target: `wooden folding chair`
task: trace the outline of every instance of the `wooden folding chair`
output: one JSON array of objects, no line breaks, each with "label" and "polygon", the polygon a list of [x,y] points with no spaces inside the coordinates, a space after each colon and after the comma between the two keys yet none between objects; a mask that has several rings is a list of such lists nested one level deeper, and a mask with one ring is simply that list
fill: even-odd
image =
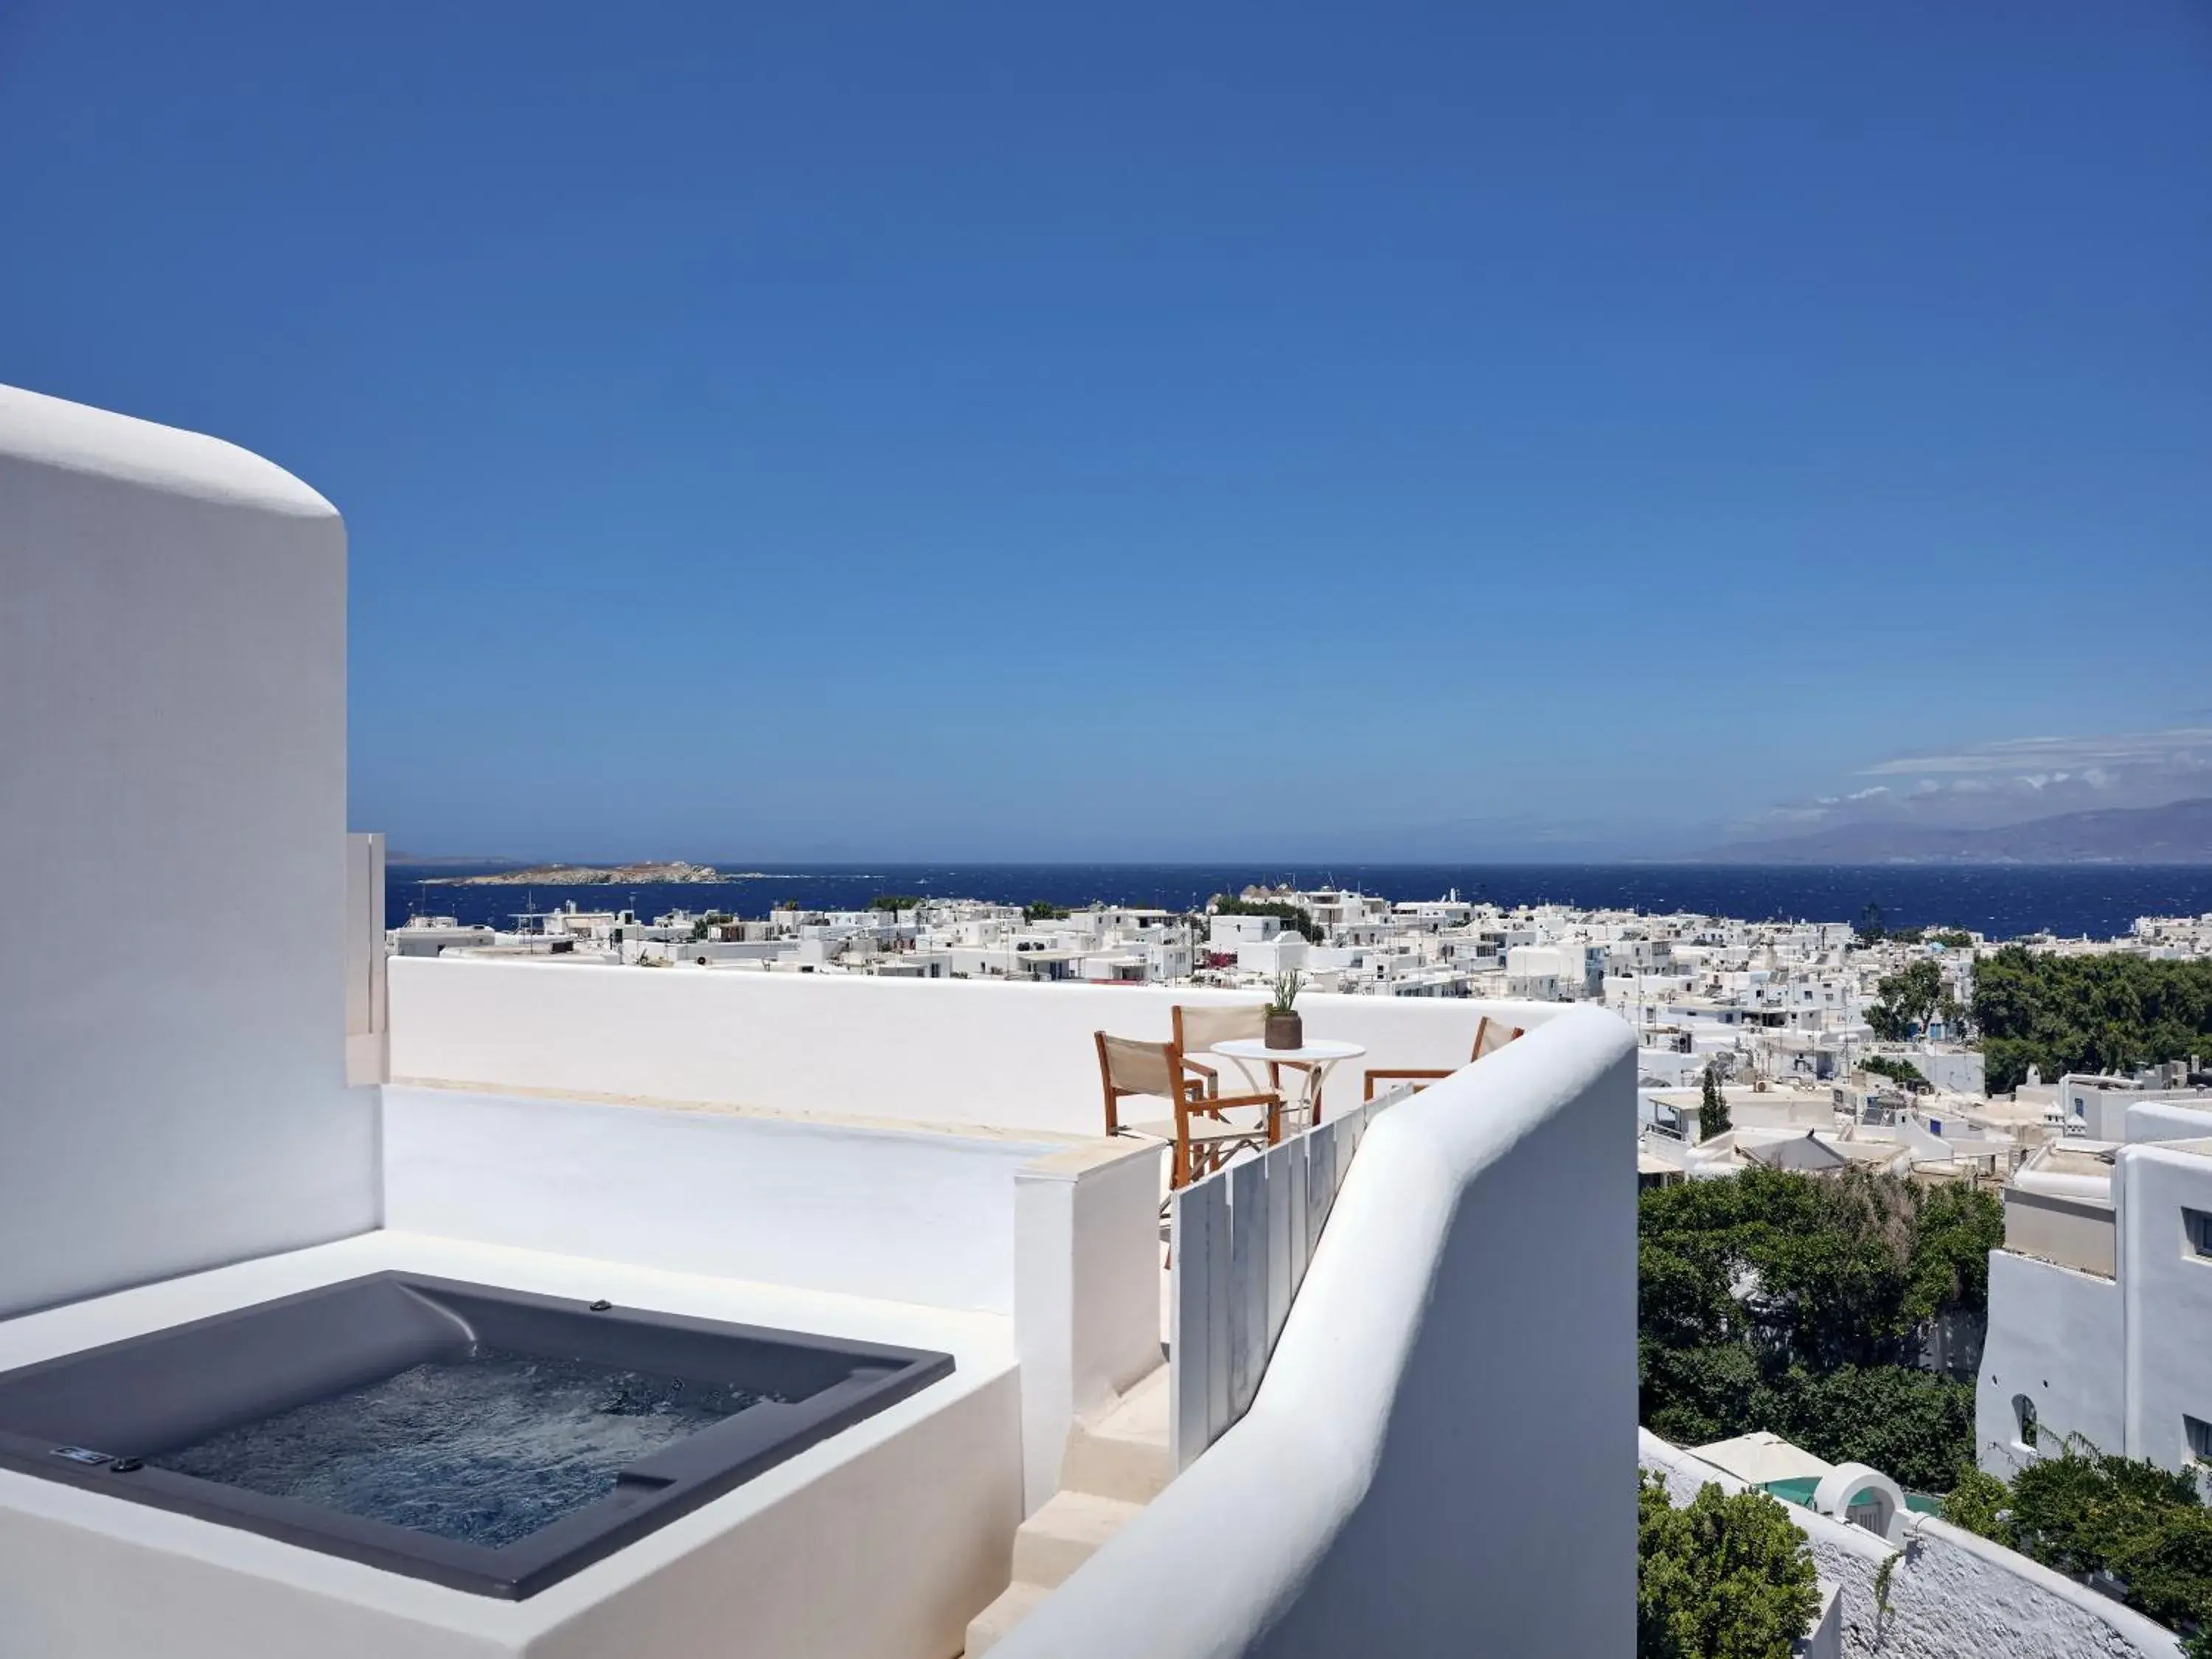
[{"label": "wooden folding chair", "polygon": [[[1412,1081],[1417,1089],[1428,1083],[1451,1076],[1459,1067],[1438,1068],[1371,1068],[1366,1071],[1364,1099],[1370,1101],[1375,1098],[1378,1080]],[[1504,1022],[1485,1016],[1479,1023],[1469,1064],[1477,1061],[1523,1035],[1524,1028],[1506,1026]]]},{"label": "wooden folding chair", "polygon": [[[1202,1079],[1184,1075],[1177,1045],[1116,1037],[1100,1031],[1095,1033],[1104,1096],[1107,1134],[1127,1134],[1170,1143],[1174,1148],[1170,1188],[1179,1188],[1224,1165],[1237,1149],[1271,1144],[1280,1136],[1281,1096],[1268,1092],[1225,1096],[1206,1093]],[[1123,1122],[1119,1102],[1131,1095],[1160,1098],[1172,1106],[1172,1119],[1144,1122]],[[1262,1121],[1249,1127],[1229,1122],[1220,1115],[1230,1109],[1263,1108]]]}]

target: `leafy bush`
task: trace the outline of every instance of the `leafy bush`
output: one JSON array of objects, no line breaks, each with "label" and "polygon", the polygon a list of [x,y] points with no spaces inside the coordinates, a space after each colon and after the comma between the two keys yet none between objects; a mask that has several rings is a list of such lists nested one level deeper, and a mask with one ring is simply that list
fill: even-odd
[{"label": "leafy bush", "polygon": [[2006,1541],[2006,1535],[1999,1530],[2011,1498],[2010,1489],[2002,1480],[1970,1466],[1960,1470],[1955,1483],[1942,1500],[1941,1518],[1948,1522],[1995,1540]]},{"label": "leafy bush", "polygon": [[881,894],[870,898],[868,909],[895,913],[919,908],[926,902],[920,896],[908,895]]},{"label": "leafy bush", "polygon": [[1795,1639],[1805,1633],[1820,1607],[1815,1568],[1803,1538],[1780,1503],[1760,1492],[1724,1494],[1717,1484],[1706,1483],[1686,1508],[1674,1509],[1657,1475],[1641,1478],[1639,1492],[1638,1659],[1787,1659]]},{"label": "leafy bush", "polygon": [[1044,921],[1067,919],[1071,913],[1067,908],[1056,906],[1047,901],[1037,900],[1024,905],[1023,913],[1025,921],[1031,922]]}]

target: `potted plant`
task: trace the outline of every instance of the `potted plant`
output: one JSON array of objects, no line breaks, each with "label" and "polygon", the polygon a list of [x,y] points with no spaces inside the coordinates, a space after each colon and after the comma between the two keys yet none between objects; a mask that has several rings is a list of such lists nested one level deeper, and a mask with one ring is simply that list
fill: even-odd
[{"label": "potted plant", "polygon": [[1304,986],[1304,975],[1294,970],[1278,975],[1273,980],[1272,997],[1266,1020],[1265,1045],[1273,1049],[1295,1049],[1304,1046],[1303,1018],[1295,1009],[1296,1000]]}]

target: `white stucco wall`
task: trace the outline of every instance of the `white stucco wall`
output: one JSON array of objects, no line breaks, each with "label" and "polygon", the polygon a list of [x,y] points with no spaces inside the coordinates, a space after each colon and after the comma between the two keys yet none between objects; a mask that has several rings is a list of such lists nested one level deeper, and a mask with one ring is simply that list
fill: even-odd
[{"label": "white stucco wall", "polygon": [[2076,1433],[2106,1450],[2123,1450],[2123,1322],[2119,1288],[2113,1279],[2001,1250],[1990,1255],[1990,1316],[1976,1391],[1976,1457],[1982,1468],[2008,1478],[2027,1455],[2018,1442],[2014,1397],[2025,1394],[2036,1403],[2039,1444],[2048,1448]]},{"label": "white stucco wall", "polygon": [[2114,1096],[2124,1107],[2114,1138],[2129,1143],[2185,1140],[2212,1137],[2212,1109],[2208,1109],[2201,1095],[2182,1099],[2130,1100],[2126,1096]]},{"label": "white stucco wall", "polygon": [[1095,1411],[1162,1364],[1158,1199],[1164,1176],[1164,1148],[1122,1139],[1090,1143],[1027,1164],[1015,1173],[1014,1316],[1022,1363],[1025,1510],[1033,1511],[1057,1492],[1066,1439],[1075,1417]]},{"label": "white stucco wall", "polygon": [[[2179,1659],[2178,1640],[2154,1622],[2002,1547],[1928,1516],[1906,1516],[1903,1550],[1863,1529],[1791,1504],[1784,1507],[1806,1538],[1820,1577],[1840,1589],[1844,1653],[1890,1659]],[[1707,1481],[1736,1492],[1744,1483],[1645,1431],[1639,1431],[1640,1466],[1664,1476],[1671,1501],[1686,1504]],[[1886,1613],[1877,1602],[1875,1584],[1884,1563],[1893,1559]]]},{"label": "white stucco wall", "polygon": [[1364,1139],[1250,1411],[994,1650],[1006,1658],[1459,1653],[1571,1659],[1630,1652],[1635,1617],[1634,1176],[1620,1147],[1634,1111],[1633,1033],[1609,1014],[1569,1009],[1526,1039],[1383,1114]]},{"label": "white stucco wall", "polygon": [[2118,1149],[2112,1177],[2115,1277],[2105,1278],[2004,1251],[1992,1253],[1988,1334],[1977,1392],[1978,1456],[1984,1468],[2005,1474],[2027,1455],[2015,1441],[2014,1397],[2024,1392],[2035,1401],[2047,1444],[2077,1433],[2101,1449],[2182,1469],[2191,1461],[2185,1418],[2212,1423],[2212,1378],[2206,1375],[2204,1333],[2212,1328],[2212,1259],[2200,1255],[2185,1218],[2192,1210],[2212,1215],[2212,1159],[2201,1136],[2207,1114],[2171,1103],[2132,1107],[2126,1122],[2131,1142]]},{"label": "white stucco wall", "polygon": [[1012,1316],[1014,1305],[1014,1174],[1025,1164],[1062,1149],[1055,1141],[920,1133],[711,1111],[667,1109],[393,1085],[385,1092],[385,1218],[392,1229],[738,1279]]},{"label": "white stucco wall", "polygon": [[2191,1461],[2184,1415],[2212,1424],[2212,1257],[2201,1256],[2184,1223],[2185,1208],[2212,1214],[2212,1157],[2154,1143],[2124,1146],[2117,1157],[2115,1185],[2119,1194],[2120,1286],[2124,1322],[2125,1446],[2128,1454],[2178,1470]]},{"label": "white stucco wall", "polygon": [[[395,959],[390,968],[394,1077],[718,1103],[1096,1135],[1103,1125],[1093,1031],[1165,1041],[1174,1002],[1263,1000],[1258,995],[1071,983],[1038,985],[469,960]],[[1300,1000],[1309,1036],[1362,1042],[1370,1055],[1338,1068],[1327,1085],[1332,1098],[1358,1099],[1361,1066],[1454,1066],[1466,1064],[1481,1015],[1506,1010],[1528,1026],[1559,1013],[1559,1007],[1314,994]],[[1224,1066],[1224,1087],[1239,1080],[1233,1066]]]},{"label": "white stucco wall", "polygon": [[[376,1222],[373,1095],[345,1089],[345,535],[330,503],[270,464],[226,443],[0,387],[0,867],[11,872],[7,921],[16,944],[0,957],[0,1109],[9,1141],[0,1168],[0,1315],[365,1229]],[[93,915],[106,922],[95,950],[73,948]]]}]

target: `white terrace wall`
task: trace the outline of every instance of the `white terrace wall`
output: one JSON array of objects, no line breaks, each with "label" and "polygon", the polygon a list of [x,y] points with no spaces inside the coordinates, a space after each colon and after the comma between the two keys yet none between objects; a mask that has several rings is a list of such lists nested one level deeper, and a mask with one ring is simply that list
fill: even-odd
[{"label": "white terrace wall", "polygon": [[[392,1074],[397,1078],[658,1098],[1088,1134],[1100,1133],[1103,1118],[1093,1031],[1165,1041],[1174,1002],[1257,1000],[1253,994],[1060,983],[1037,985],[563,963],[399,958],[390,963]],[[1309,1036],[1362,1042],[1371,1052],[1331,1075],[1329,1098],[1358,1099],[1363,1066],[1455,1066],[1466,1064],[1481,1015],[1505,1012],[1530,1027],[1559,1013],[1563,1006],[1316,995],[1300,1000]],[[1224,1064],[1224,1089],[1238,1079]]]},{"label": "white terrace wall", "polygon": [[1577,1009],[1375,1119],[1361,1143],[1249,1412],[994,1650],[1005,1659],[1457,1654],[1580,1659],[1632,1650],[1635,1607],[1635,1179],[1622,1139],[1634,1109],[1634,1038],[1626,1024],[1595,1009]]},{"label": "white terrace wall", "polygon": [[366,1229],[375,1221],[374,1096],[345,1088],[346,726],[345,530],[331,504],[273,465],[216,440],[0,386],[0,860],[11,944],[0,960],[0,1116],[9,1139],[0,1166],[0,1316]]},{"label": "white terrace wall", "polygon": [[1027,1503],[1032,1508],[1054,1491],[1069,1423],[1160,1363],[1157,1207],[1162,1150],[1137,1141],[954,1134],[704,1109],[673,1109],[392,1085],[384,1091],[384,1211],[390,1229],[610,1262],[999,1316],[1012,1321],[1021,1375]]},{"label": "white terrace wall", "polygon": [[[1839,1588],[1844,1654],[1890,1659],[2179,1659],[2179,1641],[2154,1622],[2008,1550],[1930,1516],[1908,1515],[1902,1551],[1861,1528],[1792,1505],[1784,1508],[1806,1537],[1821,1578]],[[1744,1483],[1646,1431],[1639,1431],[1639,1465],[1663,1475],[1671,1501],[1686,1504],[1707,1481],[1730,1492],[1742,1491]],[[1884,1565],[1892,1559],[1885,1612],[1877,1600],[1876,1583]]]}]

